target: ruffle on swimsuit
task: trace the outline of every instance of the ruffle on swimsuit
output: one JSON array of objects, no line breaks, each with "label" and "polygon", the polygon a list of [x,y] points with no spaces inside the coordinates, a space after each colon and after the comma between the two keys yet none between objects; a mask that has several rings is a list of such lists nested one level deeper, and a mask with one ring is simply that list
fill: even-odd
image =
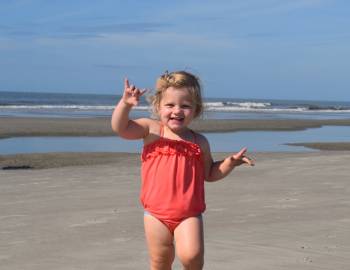
[{"label": "ruffle on swimsuit", "polygon": [[180,155],[185,156],[190,158],[194,157],[200,160],[202,153],[199,145],[188,141],[181,140],[177,140],[160,137],[159,139],[145,146],[141,157],[143,162],[150,158],[153,158],[159,155],[168,155],[166,156],[175,155]]}]

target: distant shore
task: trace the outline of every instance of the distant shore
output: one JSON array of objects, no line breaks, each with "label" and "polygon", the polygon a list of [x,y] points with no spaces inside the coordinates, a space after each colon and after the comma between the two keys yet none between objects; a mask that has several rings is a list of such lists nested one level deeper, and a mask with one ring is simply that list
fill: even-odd
[{"label": "distant shore", "polygon": [[[19,137],[48,136],[111,136],[115,135],[111,129],[109,117],[93,118],[47,118],[13,117],[0,117],[0,138]],[[231,119],[201,119],[193,122],[191,128],[199,132],[224,132],[247,131],[289,131],[304,130],[310,128],[319,128],[323,126],[350,126],[350,119],[310,120],[293,119],[273,120],[245,120],[239,119],[235,120]]]}]

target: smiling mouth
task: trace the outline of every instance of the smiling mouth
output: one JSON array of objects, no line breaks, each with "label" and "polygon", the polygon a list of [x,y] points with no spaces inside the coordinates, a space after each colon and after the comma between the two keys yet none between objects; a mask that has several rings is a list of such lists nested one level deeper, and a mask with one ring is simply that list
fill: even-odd
[{"label": "smiling mouth", "polygon": [[171,117],[170,120],[182,122],[184,119],[185,118],[179,117]]}]

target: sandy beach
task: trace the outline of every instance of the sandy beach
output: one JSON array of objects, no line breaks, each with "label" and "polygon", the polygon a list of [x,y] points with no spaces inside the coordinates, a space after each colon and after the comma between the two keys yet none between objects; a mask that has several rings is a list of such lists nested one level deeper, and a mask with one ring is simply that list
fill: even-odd
[{"label": "sandy beach", "polygon": [[[147,252],[143,234],[142,213],[138,198],[140,183],[140,154],[120,153],[35,153],[31,154],[0,155],[0,269],[12,270],[23,269],[27,270],[108,269],[148,269]],[[206,184],[207,211],[204,216],[205,227],[206,257],[205,270],[255,269],[277,270],[284,269],[350,269],[350,219],[349,212],[350,202],[349,173],[350,143],[333,142],[329,143],[306,142],[302,145],[324,151],[304,153],[251,153],[257,164],[254,168],[241,166],[223,181]],[[0,118],[0,137],[25,136],[112,136],[107,118],[83,119]],[[265,121],[245,120],[239,121],[222,120],[218,121],[198,121],[192,128],[201,131],[270,130],[296,130],[325,125],[349,125],[349,120],[315,120]],[[214,153],[215,159],[223,158],[225,153]],[[173,269],[182,269],[177,261]]]},{"label": "sandy beach", "polygon": [[[350,220],[349,216],[350,198],[348,161],[350,157],[350,152],[322,152],[313,153],[254,153],[257,164],[255,168],[243,167],[239,168],[223,181],[206,184],[207,210],[205,214],[206,263],[204,269],[279,269],[348,269],[350,265]],[[142,210],[138,201],[139,185],[139,156],[135,154],[116,154],[110,163],[85,166],[75,166],[35,170],[0,170],[0,264],[2,269],[13,270],[22,269],[31,270],[52,269],[147,269],[147,255],[142,226]],[[177,261],[173,269],[181,269]],[[224,154],[215,154],[217,159]]]},{"label": "sandy beach", "polygon": [[[181,212],[171,208],[175,204],[197,217],[203,217],[204,231],[204,270],[350,270],[350,76],[345,74],[350,67],[349,11],[350,1],[303,0],[275,1],[173,1],[168,4],[158,1],[0,1],[0,225],[0,270],[150,270],[149,258],[144,230],[144,214],[164,216]],[[184,264],[198,264],[198,248],[190,243],[196,233],[185,228],[180,236],[184,238]],[[191,213],[197,208],[203,209],[203,183],[196,183],[202,178],[215,179],[228,175],[218,182],[204,182],[206,210],[201,213]],[[147,182],[142,192],[146,213],[140,201],[141,185],[141,166]],[[184,270],[176,257],[172,270]],[[237,166],[228,174],[230,163],[235,157]],[[158,119],[161,123],[152,123],[144,118]],[[214,158],[212,165],[209,150]]]}]

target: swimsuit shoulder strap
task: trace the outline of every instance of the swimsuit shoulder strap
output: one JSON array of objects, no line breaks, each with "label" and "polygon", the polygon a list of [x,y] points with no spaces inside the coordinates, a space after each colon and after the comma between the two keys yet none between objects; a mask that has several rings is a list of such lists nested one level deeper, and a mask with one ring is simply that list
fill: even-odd
[{"label": "swimsuit shoulder strap", "polygon": [[194,132],[191,128],[191,132],[193,136],[194,142],[196,144],[198,144],[198,140],[196,132]]},{"label": "swimsuit shoulder strap", "polygon": [[164,126],[161,122],[160,124],[160,137],[163,138],[164,136]]}]

